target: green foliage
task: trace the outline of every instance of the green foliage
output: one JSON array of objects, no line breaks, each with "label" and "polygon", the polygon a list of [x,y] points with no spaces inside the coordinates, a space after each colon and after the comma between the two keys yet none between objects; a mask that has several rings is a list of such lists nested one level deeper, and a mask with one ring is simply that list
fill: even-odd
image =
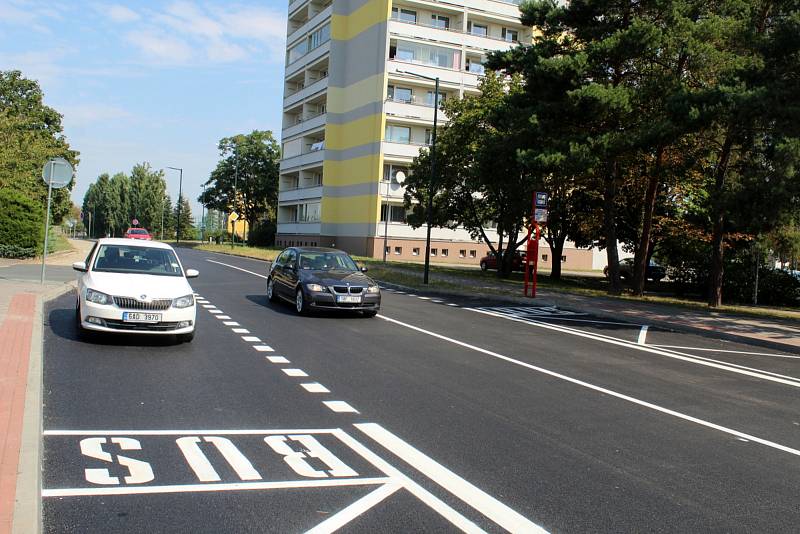
[{"label": "green foliage", "polygon": [[[194,224],[194,219],[191,211],[191,207],[187,198],[181,195],[176,203],[176,204],[173,214],[173,221],[178,221],[176,228],[176,232],[180,232],[176,236],[186,240],[193,240],[197,239],[197,233]],[[180,205],[180,214],[178,208]]]},{"label": "green foliage", "polygon": [[[43,104],[43,94],[37,82],[24,78],[20,71],[0,71],[0,189],[12,188],[22,193],[41,206],[46,206],[48,188],[41,178],[42,168],[47,160],[53,157],[64,157],[75,166],[78,162],[78,153],[70,148],[62,132],[61,115],[55,110]],[[53,224],[59,224],[71,207],[70,192],[74,185],[74,181],[66,187],[53,191],[51,216]]]},{"label": "green foliage", "polygon": [[248,237],[248,244],[251,246],[273,246],[275,243],[275,238],[277,231],[277,224],[273,221],[264,220],[258,223],[255,227],[250,230]]},{"label": "green foliage", "polygon": [[228,213],[233,211],[239,214],[253,229],[263,219],[276,220],[279,172],[280,148],[271,131],[255,131],[249,134],[242,134],[220,140],[218,147],[221,158],[206,184],[206,189],[198,200],[209,208]]},{"label": "green foliage", "polygon": [[20,192],[9,188],[1,188],[0,195],[0,243],[3,247],[0,256],[7,257],[26,257],[35,255],[37,250],[41,250],[44,237],[44,209],[36,202]]}]

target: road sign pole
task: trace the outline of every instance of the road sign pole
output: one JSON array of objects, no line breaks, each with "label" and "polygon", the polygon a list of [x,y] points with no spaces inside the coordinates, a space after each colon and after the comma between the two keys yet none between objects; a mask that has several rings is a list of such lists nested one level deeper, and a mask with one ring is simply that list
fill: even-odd
[{"label": "road sign pole", "polygon": [[45,231],[44,244],[42,260],[40,283],[44,284],[46,269],[46,260],[48,249],[50,215],[52,191],[52,179],[54,172],[55,162],[51,161],[50,164],[51,169],[50,174],[50,179],[48,182],[48,195],[46,216]]},{"label": "road sign pole", "polygon": [[539,242],[540,238],[540,227],[538,222],[534,222],[535,234],[535,240],[533,244],[534,253],[533,270],[532,298],[536,297],[537,282],[538,270]]}]

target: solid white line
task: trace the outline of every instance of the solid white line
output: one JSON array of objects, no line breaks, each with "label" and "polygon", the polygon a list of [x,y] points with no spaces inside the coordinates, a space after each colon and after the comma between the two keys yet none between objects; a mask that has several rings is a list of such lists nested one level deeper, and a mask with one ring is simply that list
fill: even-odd
[{"label": "solid white line", "polygon": [[300,369],[292,368],[286,369],[288,368],[285,368],[281,370],[287,375],[291,377],[306,377],[309,375],[308,374]]},{"label": "solid white line", "polygon": [[377,315],[382,319],[419,332],[514,364],[605,394],[663,413],[738,437],[746,438],[772,448],[795,455],[800,457],[800,450],[795,449],[767,440],[729,428],[685,414],[602,387],[580,380],[491,351],[414,326],[382,315]]},{"label": "solid white line", "polygon": [[378,469],[396,481],[402,483],[404,488],[465,533],[486,533],[473,522],[465,517],[385,461],[341,429],[336,429],[333,434],[359,455]]},{"label": "solid white line", "polygon": [[353,425],[391,452],[454,495],[509,532],[542,533],[547,532],[542,528],[445,467],[377,424],[373,423],[366,423]]},{"label": "solid white line", "polygon": [[255,336],[242,336],[242,339],[247,342],[252,342],[261,343],[261,339]]},{"label": "solid white line", "polygon": [[[635,327],[635,326],[639,326],[633,323],[619,322],[597,320],[581,319],[577,319],[569,317],[565,317],[553,315],[543,315],[535,317],[538,320],[554,320],[576,322],[590,323],[595,324],[602,324],[615,325]],[[520,318],[526,318],[528,317],[513,316]]]},{"label": "solid white line", "polygon": [[227,326],[239,326],[241,325],[237,322],[235,321],[224,321],[224,323],[223,324]]},{"label": "solid white line", "polygon": [[230,320],[231,318],[230,316],[226,315],[216,315],[216,318],[222,320]]},{"label": "solid white line", "polygon": [[266,279],[269,277],[251,271],[232,265],[210,259],[206,259],[206,261],[217,264],[225,266],[231,268]]},{"label": "solid white line", "polygon": [[330,390],[326,388],[326,387],[319,383],[304,383],[300,385],[307,391],[311,393],[330,393]]},{"label": "solid white line", "polygon": [[601,334],[591,333],[564,326],[551,324],[531,319],[523,319],[474,308],[467,308],[468,310],[487,315],[572,335],[654,354],[727,371],[795,387],[800,389],[800,378],[786,376],[758,369],[749,368],[742,366],[695,355],[681,353],[664,349],[659,349],[651,346],[641,345],[628,341]]},{"label": "solid white line", "polygon": [[274,352],[274,350],[272,347],[265,345],[257,345],[253,347],[256,351],[263,352]]},{"label": "solid white line", "polygon": [[637,344],[641,345],[645,345],[646,343],[646,338],[648,329],[648,325],[643,325],[640,330],[638,337]]},{"label": "solid white line", "polygon": [[339,428],[330,428],[326,429],[196,429],[174,430],[65,430],[46,430],[42,431],[42,436],[158,436],[225,435],[263,435],[286,434],[327,434],[338,435]]},{"label": "solid white line", "polygon": [[331,487],[370,485],[384,484],[393,482],[391,478],[365,478],[363,479],[337,479],[266,482],[218,483],[200,484],[152,486],[100,487],[43,489],[41,493],[42,497],[96,496],[111,495],[121,495],[199,492],[254,490]]},{"label": "solid white line", "polygon": [[394,483],[390,483],[382,486],[356,501],[327,519],[315,527],[307,531],[306,534],[329,534],[338,530],[342,527],[378,504],[401,488],[401,485]]},{"label": "solid white line", "polygon": [[249,330],[248,330],[244,328],[232,328],[233,333],[246,334],[250,333]]},{"label": "solid white line", "polygon": [[662,345],[650,345],[652,346],[661,348],[676,349],[690,350],[714,352],[748,355],[768,356],[772,357],[794,359],[800,359],[800,356],[789,355],[769,353],[753,352],[746,351],[728,350],[708,348]]},{"label": "solid white line", "polygon": [[323,404],[333,411],[339,413],[359,413],[358,411],[347,403],[343,401],[323,401]]},{"label": "solid white line", "polygon": [[265,358],[274,364],[283,364],[290,363],[290,361],[286,358],[282,356],[269,356]]}]

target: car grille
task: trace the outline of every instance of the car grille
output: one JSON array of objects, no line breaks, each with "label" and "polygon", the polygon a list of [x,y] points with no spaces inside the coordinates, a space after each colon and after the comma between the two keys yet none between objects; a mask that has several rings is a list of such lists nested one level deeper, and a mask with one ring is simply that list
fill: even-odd
[{"label": "car grille", "polygon": [[361,294],[364,288],[356,286],[333,286],[334,293],[341,294]]},{"label": "car grille", "polygon": [[114,296],[113,298],[115,305],[121,308],[134,310],[155,311],[161,311],[169,309],[172,303],[172,299],[156,299],[149,301],[140,301],[135,298]]},{"label": "car grille", "polygon": [[118,320],[105,319],[106,326],[113,329],[135,331],[165,331],[176,330],[178,327],[178,322],[141,323],[128,323]]}]

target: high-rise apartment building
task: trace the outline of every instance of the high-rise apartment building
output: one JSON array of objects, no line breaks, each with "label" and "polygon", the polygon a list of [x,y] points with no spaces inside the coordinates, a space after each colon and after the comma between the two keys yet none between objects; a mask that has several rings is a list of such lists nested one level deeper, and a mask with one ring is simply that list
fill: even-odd
[{"label": "high-rise apartment building", "polygon": [[[430,144],[434,111],[434,83],[414,75],[440,79],[440,101],[476,93],[487,53],[531,41],[531,30],[520,24],[519,0],[292,0],[289,5],[282,138],[282,155],[278,217],[278,245],[334,246],[362,256],[382,257],[385,231],[388,227],[388,255],[394,259],[423,259],[425,250],[425,227],[415,230],[405,223],[402,186],[393,179],[398,171],[404,171],[423,146]],[[466,230],[432,229],[431,261],[475,263],[488,251],[485,244],[472,240]],[[447,121],[440,112],[440,123]]]}]

